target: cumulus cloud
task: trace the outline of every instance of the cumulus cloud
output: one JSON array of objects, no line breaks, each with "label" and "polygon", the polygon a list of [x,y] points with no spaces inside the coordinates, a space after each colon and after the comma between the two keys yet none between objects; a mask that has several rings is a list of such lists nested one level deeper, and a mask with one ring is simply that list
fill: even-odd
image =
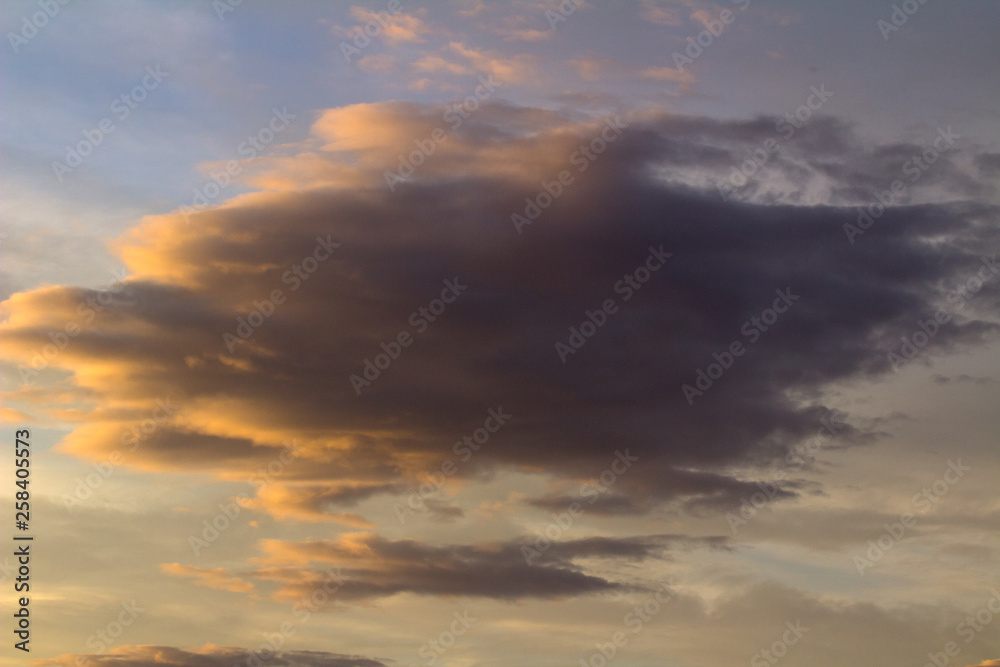
[{"label": "cumulus cloud", "polygon": [[[893,206],[853,245],[843,231],[859,217],[855,208],[823,204],[723,200],[707,183],[729,172],[744,150],[773,134],[774,119],[729,123],[648,113],[615,119],[571,118],[560,112],[490,103],[452,132],[405,180],[387,188],[385,175],[444,126],[442,108],[388,102],[327,110],[315,121],[313,144],[300,154],[263,160],[251,181],[287,184],[196,213],[151,216],[113,245],[130,272],[122,295],[95,312],[51,359],[37,356],[98,291],[55,285],[14,295],[2,304],[2,353],[26,370],[31,384],[11,397],[35,397],[41,413],[72,409],[73,395],[101,402],[101,411],[73,413],[80,423],[59,445],[62,451],[97,460],[105,458],[168,397],[179,407],[144,436],[125,464],[147,470],[203,471],[227,479],[242,479],[280,458],[284,441],[296,439],[300,453],[253,502],[281,517],[370,527],[366,518],[333,510],[356,497],[400,493],[459,452],[453,444],[481,424],[486,409],[502,406],[512,420],[455,473],[460,478],[504,469],[546,474],[571,488],[598,475],[626,448],[638,460],[595,507],[605,513],[641,513],[666,502],[696,511],[722,511],[755,490],[754,479],[736,468],[774,464],[836,417],[821,396],[839,382],[880,379],[893,371],[888,355],[944,304],[947,292],[982,267],[982,255],[997,249],[996,207],[968,200]],[[789,156],[817,156],[813,162],[781,172],[795,182],[822,178],[831,199],[845,199],[872,170],[899,166],[913,146],[865,147],[848,126],[819,118],[788,144]],[[995,282],[938,329],[914,364],[996,335]],[[692,398],[681,391],[739,341],[746,349],[703,394]],[[936,182],[971,197],[982,187],[946,154],[935,167]],[[403,332],[411,342],[365,383],[354,382]],[[842,416],[838,446],[865,444],[874,438]],[[450,283],[463,286],[443,312],[420,315]],[[602,320],[579,350],[559,355],[585,321]],[[532,214],[557,179],[563,170],[573,178],[551,204]],[[783,295],[791,305],[775,322],[752,324]],[[558,490],[534,503],[551,508],[575,495]],[[656,253],[665,258],[654,273],[637,273]],[[616,308],[604,320],[592,314],[610,299]],[[801,491],[792,483],[780,495],[791,500]],[[536,217],[530,224],[512,224],[514,214]]]}]

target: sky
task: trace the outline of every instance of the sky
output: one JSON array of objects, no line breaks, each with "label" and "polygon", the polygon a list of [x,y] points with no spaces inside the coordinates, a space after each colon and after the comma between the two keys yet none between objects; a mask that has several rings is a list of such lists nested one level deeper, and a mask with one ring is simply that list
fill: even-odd
[{"label": "sky", "polygon": [[[3,630],[0,664],[43,667],[398,667],[575,666],[1000,667],[1000,593],[1000,417],[1000,78],[1000,2],[768,0],[243,2],[10,0],[1,6],[0,419],[12,452],[1,462]],[[14,503],[28,502],[28,526],[17,526]]]}]

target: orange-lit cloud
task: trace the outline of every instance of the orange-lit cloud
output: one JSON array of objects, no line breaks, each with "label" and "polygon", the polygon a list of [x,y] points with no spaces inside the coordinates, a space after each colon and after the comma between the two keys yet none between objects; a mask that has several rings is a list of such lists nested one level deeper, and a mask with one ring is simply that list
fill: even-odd
[{"label": "orange-lit cloud", "polygon": [[[641,0],[641,6],[640,15],[644,20],[661,25],[678,26],[683,24],[683,20],[677,10],[661,0]],[[676,6],[677,3],[670,3]]]},{"label": "orange-lit cloud", "polygon": [[652,66],[642,68],[611,59],[588,57],[584,56],[568,62],[584,81],[596,81],[608,78],[633,78],[666,82],[677,85],[677,92],[687,92],[696,79],[691,70],[679,70],[674,67],[662,66]]},{"label": "orange-lit cloud", "polygon": [[[344,490],[336,487],[302,486],[273,483],[259,490],[255,499],[247,505],[251,507],[264,509],[277,518],[314,522],[332,522],[357,528],[372,529],[376,526],[357,514],[334,512],[328,510],[333,503],[348,503],[353,501],[346,500]],[[393,487],[382,485],[373,485],[368,495],[390,491]]]},{"label": "orange-lit cloud", "polygon": [[612,558],[640,562],[664,557],[671,546],[717,547],[725,543],[720,539],[690,540],[676,536],[656,535],[639,538],[589,538],[563,541],[533,552],[531,539],[469,545],[434,546],[417,540],[390,540],[371,533],[342,534],[335,540],[315,540],[303,542],[263,540],[260,544],[263,555],[254,561],[260,566],[253,574],[258,579],[282,584],[274,598],[282,600],[300,599],[325,586],[338,602],[356,603],[406,593],[425,595],[455,595],[512,600],[531,598],[551,599],[604,592],[634,590],[634,586],[584,572],[574,560]]},{"label": "orange-lit cloud", "polygon": [[413,12],[401,11],[390,15],[386,13],[381,14],[359,6],[353,6],[350,11],[351,16],[357,20],[364,23],[374,22],[380,29],[385,42],[390,45],[425,41],[425,37],[433,31],[421,18],[426,13],[426,9]]},{"label": "orange-lit cloud", "polygon": [[694,82],[695,79],[690,70],[681,70],[671,67],[650,67],[644,69],[639,72],[639,76],[646,79],[682,84],[686,86]]},{"label": "orange-lit cloud", "polygon": [[247,593],[254,590],[254,584],[237,577],[229,575],[225,570],[220,568],[210,569],[187,566],[176,563],[161,564],[161,571],[167,574],[184,578],[191,579],[197,585],[213,589],[239,593]]},{"label": "orange-lit cloud", "polygon": [[411,66],[416,71],[429,73],[444,72],[457,75],[468,75],[474,72],[466,66],[447,61],[439,56],[431,55],[427,55],[413,63]]},{"label": "orange-lit cloud", "polygon": [[[781,458],[832,414],[823,403],[790,403],[788,391],[818,396],[827,383],[888,372],[885,352],[940,296],[930,287],[981,264],[977,253],[956,251],[948,265],[926,263],[917,238],[973,233],[975,213],[952,213],[944,223],[901,207],[886,215],[912,218],[911,225],[884,226],[858,254],[840,236],[846,212],[834,208],[784,207],[779,221],[699,191],[689,183],[707,173],[723,174],[774,128],[772,122],[719,122],[654,113],[593,118],[490,101],[453,129],[445,119],[448,109],[397,102],[349,106],[320,112],[302,154],[260,159],[254,178],[285,184],[280,190],[250,193],[202,211],[149,216],[112,244],[129,275],[100,311],[89,305],[100,291],[53,285],[15,294],[1,305],[0,351],[17,366],[28,368],[57,340],[34,381],[5,395],[11,407],[41,419],[76,424],[57,449],[98,462],[127,447],[124,466],[149,471],[196,472],[241,483],[280,461],[288,441],[298,442],[296,461],[282,466],[247,506],[282,518],[371,528],[370,518],[345,510],[361,497],[399,496],[420,483],[422,476],[465,457],[461,444],[498,405],[514,417],[452,475],[458,481],[504,469],[552,475],[570,489],[526,501],[539,508],[565,508],[581,482],[597,478],[627,449],[640,459],[588,507],[595,514],[642,514],[669,502],[700,512],[725,510],[757,490],[753,480],[733,476],[727,467],[762,457]],[[731,310],[753,314],[775,302],[775,289],[797,289],[798,284],[813,289],[806,317],[825,323],[814,336],[796,336],[794,325],[768,332],[704,401],[689,406],[678,388],[693,380],[707,349],[727,349],[734,338]],[[864,181],[872,165],[843,124],[816,119],[806,146],[821,158],[813,173],[796,160],[787,178],[816,178],[838,154],[860,155],[837,170],[838,192]],[[554,347],[608,298],[622,298],[593,341],[563,360]],[[972,320],[941,328],[930,350],[975,343],[993,332],[993,324]],[[626,302],[616,286],[639,267],[655,266],[657,273]],[[426,151],[419,165],[392,189],[385,179],[416,151]],[[915,264],[924,272],[891,271],[877,292],[857,276]],[[733,258],[725,251],[734,224],[747,236],[747,252]],[[859,430],[846,425],[838,436],[844,446],[869,441]],[[472,508],[430,504],[439,518],[459,518]],[[944,157],[935,167],[940,178],[966,184]],[[775,261],[801,251],[814,259],[791,268]],[[803,487],[793,479],[776,497],[795,499]],[[465,286],[444,306],[447,281]],[[457,43],[455,58],[486,57]],[[878,304],[844,314],[843,301]],[[155,419],[159,400],[178,408]],[[384,358],[403,333],[411,342]],[[535,220],[515,228],[513,214]],[[556,183],[562,170],[573,182]]]},{"label": "orange-lit cloud", "polygon": [[501,85],[505,85],[525,82],[535,75],[538,64],[538,58],[525,54],[518,54],[507,58],[497,52],[478,49],[458,41],[451,41],[447,47],[450,52],[466,60],[475,71],[493,75]]},{"label": "orange-lit cloud", "polygon": [[12,408],[0,407],[0,421],[7,423],[29,423],[35,420],[34,418],[26,413]]},{"label": "orange-lit cloud", "polygon": [[373,74],[388,74],[393,72],[396,66],[396,60],[393,56],[386,54],[378,54],[376,55],[367,55],[362,57],[357,60],[358,67],[364,71]]}]

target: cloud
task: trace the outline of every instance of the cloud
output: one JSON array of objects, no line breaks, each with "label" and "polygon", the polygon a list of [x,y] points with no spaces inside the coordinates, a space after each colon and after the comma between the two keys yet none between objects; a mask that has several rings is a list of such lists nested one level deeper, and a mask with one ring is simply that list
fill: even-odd
[{"label": "cloud", "polygon": [[1000,153],[983,153],[975,157],[974,163],[984,176],[996,178],[1000,175]]},{"label": "cloud", "polygon": [[456,8],[459,15],[467,17],[473,17],[488,9],[488,5],[482,0],[452,0],[452,3]]},{"label": "cloud", "polygon": [[357,514],[332,512],[329,507],[340,504],[355,504],[358,500],[381,493],[402,492],[398,485],[388,484],[375,484],[362,487],[357,485],[332,486],[304,485],[292,485],[273,483],[260,488],[255,499],[247,503],[247,507],[264,509],[277,518],[314,522],[328,521],[358,528],[372,529],[376,526]]},{"label": "cloud", "polygon": [[[755,584],[743,590],[724,593],[712,606],[680,595],[666,606],[657,621],[674,629],[673,649],[693,664],[740,664],[756,654],[764,663],[768,654],[761,654],[784,636],[789,626],[799,629],[800,641],[788,647],[786,659],[820,667],[837,667],[848,664],[874,665],[887,664],[924,665],[930,652],[940,652],[946,644],[956,639],[953,617],[961,617],[963,612],[947,605],[884,606],[810,594],[768,582]],[[979,637],[989,645],[979,648],[989,652],[996,642],[992,637]],[[834,637],[849,637],[852,641],[835,641]],[[713,641],[705,642],[705,636],[713,637]]]},{"label": "cloud", "polygon": [[641,0],[640,5],[640,17],[647,21],[660,25],[679,26],[683,24],[683,20],[676,9],[667,6],[663,3],[656,0]]},{"label": "cloud", "polygon": [[448,51],[465,59],[475,71],[493,75],[501,85],[506,85],[526,82],[534,77],[538,58],[525,54],[518,54],[511,57],[504,57],[495,51],[479,50],[458,41],[451,41],[448,46]]},{"label": "cloud", "polygon": [[689,70],[679,70],[673,67],[661,66],[638,67],[632,64],[605,58],[599,58],[584,56],[568,62],[584,81],[596,81],[609,78],[620,79],[625,78],[651,80],[678,84],[678,92],[687,92],[696,79],[693,73]]},{"label": "cloud", "polygon": [[365,55],[357,60],[358,67],[369,74],[390,74],[394,72],[397,64],[396,60],[393,56],[386,54]]},{"label": "cloud", "polygon": [[725,6],[720,7],[717,3],[700,0],[640,0],[639,16],[644,20],[655,24],[673,27],[684,25],[686,16],[690,21],[705,25],[710,21],[715,20],[720,12]]},{"label": "cloud", "polygon": [[0,407],[0,422],[16,424],[19,423],[24,423],[33,421],[31,416],[19,410],[4,407]]},{"label": "cloud", "polygon": [[175,576],[193,579],[195,584],[204,587],[231,592],[246,593],[253,591],[254,587],[252,583],[230,575],[222,568],[209,569],[183,565],[176,563],[170,563],[159,566],[164,573]]},{"label": "cloud", "polygon": [[261,542],[262,556],[254,560],[260,566],[253,576],[282,584],[276,599],[301,600],[329,580],[332,567],[339,582],[335,597],[343,602],[377,599],[403,593],[423,595],[483,597],[509,601],[530,598],[551,599],[614,591],[635,590],[634,586],[585,573],[574,561],[585,558],[601,558],[638,562],[666,557],[671,547],[719,547],[726,543],[720,538],[696,539],[667,535],[620,538],[597,537],[554,542],[541,548],[529,539],[471,545],[436,546],[410,539],[392,540],[370,533],[342,534],[338,539],[297,542],[266,540]]},{"label": "cloud", "polygon": [[[622,134],[591,162],[580,152],[614,122],[498,103],[485,105],[453,131],[443,120],[444,108],[398,103],[356,105],[321,112],[303,153],[263,159],[253,179],[289,184],[191,214],[149,216],[112,246],[130,270],[123,296],[101,307],[50,359],[39,355],[99,291],[56,285],[15,294],[1,305],[0,343],[5,357],[40,376],[6,398],[33,400],[40,417],[71,416],[77,424],[58,449],[102,461],[168,397],[180,406],[131,452],[125,464],[139,469],[205,473],[240,481],[279,458],[286,440],[299,441],[301,457],[254,499],[256,508],[305,521],[332,520],[369,528],[368,518],[332,511],[355,495],[399,494],[458,453],[454,445],[480,425],[487,410],[501,406],[513,418],[455,473],[458,479],[504,470],[549,475],[561,488],[533,503],[546,508],[564,503],[626,449],[639,460],[594,507],[600,513],[640,513],[671,503],[694,512],[723,511],[756,491],[754,469],[774,465],[837,416],[822,397],[839,383],[882,380],[893,371],[888,356],[944,305],[949,288],[973,274],[998,245],[994,205],[975,202],[979,184],[946,154],[935,166],[936,186],[950,190],[948,202],[893,206],[852,246],[843,230],[859,216],[852,206],[791,201],[770,191],[770,201],[723,201],[711,184],[774,132],[774,119],[724,122],[650,113],[621,118]],[[898,170],[911,145],[868,146],[835,119],[817,119],[773,160],[783,178],[843,203],[873,172]],[[996,337],[995,282],[939,328],[913,364]],[[406,181],[388,189],[384,176],[442,126],[450,131]],[[736,343],[747,349],[690,404],[683,391]],[[511,221],[551,188],[562,170],[574,180],[519,233]],[[411,340],[365,387],[352,382],[403,333]],[[867,445],[877,438],[842,415],[837,446]],[[561,359],[556,349],[595,317],[600,324],[579,349]],[[467,286],[442,312],[419,315],[447,289],[447,281]],[[786,313],[760,327],[751,323],[780,299],[779,293],[796,297]],[[76,396],[103,408],[88,412],[44,401],[49,388],[55,397]],[[654,272],[646,272],[651,251],[673,254]],[[616,311],[605,319],[593,314],[610,298]],[[781,495],[791,501],[802,489],[791,483]]]},{"label": "cloud", "polygon": [[504,41],[516,41],[535,42],[546,41],[553,35],[553,30],[549,29],[543,30],[527,28],[497,28],[496,32],[504,37]]},{"label": "cloud", "polygon": [[[189,651],[169,646],[140,645],[115,647],[105,654],[69,654],[50,659],[34,660],[31,664],[35,667],[74,667],[80,663],[95,667],[229,667],[246,663],[256,657],[256,653],[247,649],[207,645],[199,650]],[[289,651],[267,656],[265,664],[269,667],[385,667],[385,663],[367,658],[316,651]]]},{"label": "cloud", "polygon": [[468,67],[447,61],[439,56],[431,55],[427,55],[415,62],[410,66],[417,71],[431,73],[439,72],[443,71],[451,74],[460,75],[469,75],[474,72]]},{"label": "cloud", "polygon": [[414,13],[400,12],[390,15],[384,12],[375,12],[359,6],[355,6],[350,9],[351,16],[362,23],[373,23],[380,26],[381,33],[386,44],[393,45],[404,43],[421,43],[425,41],[425,37],[434,31],[420,18],[426,11],[422,10]]},{"label": "cloud", "polygon": [[952,377],[937,374],[932,377],[935,383],[942,384],[946,384],[953,381],[957,383],[971,383],[979,385],[995,383],[997,381],[987,377],[974,377],[967,374],[962,374]]},{"label": "cloud", "polygon": [[687,86],[694,82],[694,75],[688,70],[681,70],[671,67],[650,67],[644,69],[639,72],[639,76],[646,79],[682,84]]}]

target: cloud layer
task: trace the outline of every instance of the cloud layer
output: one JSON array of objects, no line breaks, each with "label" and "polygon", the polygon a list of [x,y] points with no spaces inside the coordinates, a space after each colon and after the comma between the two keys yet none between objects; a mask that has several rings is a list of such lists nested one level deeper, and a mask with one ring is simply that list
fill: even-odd
[{"label": "cloud layer", "polygon": [[162,646],[125,646],[112,648],[108,654],[65,655],[50,659],[32,661],[34,667],[73,667],[82,663],[96,667],[205,667],[231,667],[235,665],[265,664],[269,667],[384,667],[385,663],[372,659],[314,651],[293,651],[274,654],[270,651],[262,658],[254,652],[242,648],[218,647],[209,645],[199,650],[189,651],[174,647]]},{"label": "cloud layer", "polygon": [[[453,131],[401,182],[385,177],[400,165],[399,146],[425,147],[442,121],[442,109],[390,102],[323,111],[314,125],[314,142],[296,155],[264,160],[250,180],[271,190],[242,196],[214,209],[150,217],[114,245],[131,274],[120,291],[110,295],[72,287],[44,287],[6,300],[0,339],[32,385],[72,368],[55,388],[76,401],[58,406],[81,423],[60,445],[65,452],[100,460],[131,443],[125,465],[148,470],[200,471],[240,480],[281,460],[284,443],[296,442],[296,456],[252,502],[278,516],[371,528],[365,518],[338,509],[377,494],[399,494],[450,460],[459,479],[505,469],[547,474],[557,482],[552,495],[531,501],[547,509],[571,502],[580,482],[596,478],[625,450],[639,462],[616,474],[616,487],[593,508],[604,513],[641,513],[666,502],[698,510],[729,508],[757,490],[754,479],[733,469],[780,462],[796,446],[839,418],[838,445],[861,444],[874,437],[824,405],[823,392],[840,382],[878,378],[892,372],[891,356],[943,307],[951,314],[921,348],[919,360],[996,335],[996,280],[957,307],[945,298],[985,266],[982,257],[997,248],[996,207],[966,202],[891,206],[852,244],[843,228],[860,217],[855,207],[729,200],[691,185],[711,172],[723,178],[743,150],[772,134],[773,120],[725,123],[657,114],[614,119],[571,119],[557,112],[491,103]],[[830,199],[844,198],[876,169],[894,173],[914,146],[864,147],[847,126],[826,119],[789,143],[789,154],[811,155],[808,167],[784,169],[784,177],[812,182],[820,172]],[[946,181],[970,194],[989,188],[946,153],[921,187]],[[490,409],[511,416],[477,444]],[[179,406],[145,430],[160,398]],[[102,406],[90,413],[73,410],[87,396]],[[790,499],[801,491],[794,481],[781,494]],[[46,344],[61,348],[46,360]]]}]

